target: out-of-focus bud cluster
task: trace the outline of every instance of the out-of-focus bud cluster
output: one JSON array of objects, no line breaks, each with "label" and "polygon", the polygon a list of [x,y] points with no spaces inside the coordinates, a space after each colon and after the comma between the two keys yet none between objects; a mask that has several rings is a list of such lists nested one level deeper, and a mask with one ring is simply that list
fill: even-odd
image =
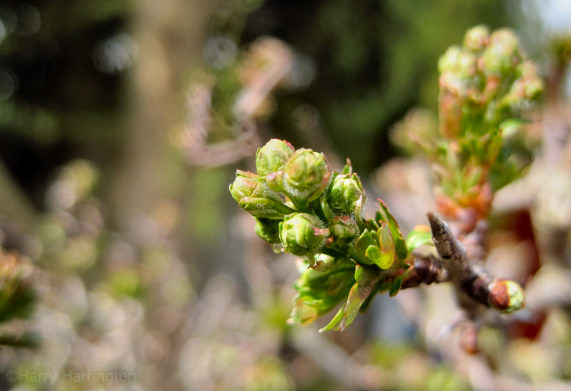
[{"label": "out-of-focus bud cluster", "polygon": [[494,192],[519,177],[531,158],[530,143],[525,141],[520,130],[526,121],[521,119],[521,114],[541,98],[543,91],[543,82],[534,63],[526,59],[515,34],[510,29],[501,29],[491,32],[486,26],[476,26],[467,32],[461,45],[451,46],[438,61],[440,91],[439,100],[439,119],[437,127],[432,123],[427,115],[410,116],[393,131],[393,139],[409,150],[413,150],[412,144],[431,159],[437,179],[437,202],[441,213],[456,220],[465,220],[466,231],[473,229],[476,221],[486,217],[489,212]]},{"label": "out-of-focus bud cluster", "polygon": [[510,29],[501,29],[491,32],[486,26],[477,26],[467,31],[462,45],[451,46],[440,58],[438,64],[440,90],[438,120],[437,125],[429,112],[421,110],[413,111],[393,129],[392,138],[394,142],[412,154],[422,153],[430,159],[437,180],[436,184],[437,206],[442,214],[461,223],[463,232],[471,232],[478,220],[486,218],[491,207],[494,192],[519,177],[531,160],[533,143],[522,130],[526,121],[521,118],[522,114],[541,98],[544,87],[536,65],[525,57],[515,34]]},{"label": "out-of-focus bud cluster", "polygon": [[395,220],[382,202],[376,219],[364,220],[362,214],[366,200],[366,196],[360,180],[348,163],[341,173],[332,172],[324,155],[308,149],[295,149],[289,142],[273,139],[257,150],[256,158],[256,173],[237,170],[236,180],[230,185],[230,193],[241,207],[256,218],[255,232],[258,236],[281,250],[304,258],[308,266],[295,286],[298,291],[291,318],[295,323],[307,323],[328,311],[345,299],[345,304],[326,329],[342,329],[352,321],[368,297],[380,291],[397,292],[400,286],[402,272],[409,266],[404,262],[408,255],[404,239]]},{"label": "out-of-focus bud cluster", "polygon": [[485,26],[477,26],[467,32],[462,46],[452,46],[441,57],[438,64],[440,75],[440,129],[443,135],[450,139],[456,139],[471,133],[482,135],[493,129],[498,129],[503,121],[519,116],[521,110],[540,97],[543,90],[543,84],[534,64],[526,59],[520,48],[518,39],[510,29],[500,29],[491,33]]}]

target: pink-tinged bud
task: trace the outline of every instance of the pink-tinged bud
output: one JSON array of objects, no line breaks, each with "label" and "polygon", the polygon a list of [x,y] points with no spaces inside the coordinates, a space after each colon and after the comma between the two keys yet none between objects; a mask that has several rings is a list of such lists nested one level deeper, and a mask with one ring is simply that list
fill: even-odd
[{"label": "pink-tinged bud", "polygon": [[286,164],[283,171],[283,179],[282,184],[284,191],[294,202],[306,204],[320,197],[329,183],[331,172],[325,157],[322,153],[318,153],[308,149],[299,149],[293,155]]},{"label": "pink-tinged bud", "polygon": [[337,175],[333,180],[327,192],[326,199],[331,210],[336,214],[360,216],[366,200],[365,194],[360,181],[356,174],[346,174],[342,175]]},{"label": "pink-tinged bud", "polygon": [[235,181],[231,184],[229,189],[233,198],[236,200],[241,207],[255,217],[261,218],[280,219],[286,215],[292,213],[294,210],[285,205],[283,201],[278,194],[270,189],[260,178],[257,174],[238,170]]},{"label": "pink-tinged bud", "polygon": [[482,55],[482,63],[485,74],[506,74],[515,69],[516,65],[520,62],[521,57],[518,40],[514,33],[508,29],[501,29],[493,32],[490,38],[490,44],[484,51]]},{"label": "pink-tinged bud", "polygon": [[345,216],[334,216],[329,227],[332,236],[335,242],[339,244],[344,244],[349,242],[355,238],[359,233],[359,229],[356,222],[353,217]]},{"label": "pink-tinged bud", "polygon": [[257,150],[256,157],[256,166],[257,172],[263,179],[270,173],[282,170],[285,165],[295,151],[293,146],[289,142],[276,139],[271,139],[262,147]]},{"label": "pink-tinged bud", "polygon": [[285,217],[284,221],[279,224],[279,236],[282,244],[285,250],[292,254],[301,256],[314,254],[320,250],[325,244],[326,240],[329,235],[329,230],[325,228],[323,222],[316,216],[305,213],[295,213]]},{"label": "pink-tinged bud", "polygon": [[476,52],[483,50],[487,46],[489,42],[490,36],[489,30],[486,26],[480,25],[472,28],[468,30],[464,38],[464,46],[470,50]]},{"label": "pink-tinged bud", "polygon": [[450,46],[447,50],[438,60],[438,69],[440,73],[449,72],[455,72],[456,68],[456,64],[457,64],[462,52],[461,48],[457,46]]}]

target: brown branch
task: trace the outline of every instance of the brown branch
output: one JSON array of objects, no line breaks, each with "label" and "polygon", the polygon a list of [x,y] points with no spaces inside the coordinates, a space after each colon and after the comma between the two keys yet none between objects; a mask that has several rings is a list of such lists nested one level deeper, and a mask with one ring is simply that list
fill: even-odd
[{"label": "brown branch", "polygon": [[421,284],[428,284],[449,281],[454,285],[461,306],[471,315],[475,315],[478,310],[479,304],[506,312],[511,312],[520,308],[523,304],[523,294],[520,287],[515,282],[503,279],[494,278],[480,265],[471,263],[463,244],[455,236],[446,223],[430,212],[428,218],[432,232],[433,240],[438,256],[430,255],[416,255],[413,267],[407,271],[402,284],[402,289],[415,287]]},{"label": "brown branch", "polygon": [[414,260],[414,264],[406,273],[401,286],[401,289],[413,288],[422,284],[429,285],[433,283],[441,283],[449,280],[448,272],[442,266],[442,264],[439,258],[433,255],[428,255],[416,254]]}]

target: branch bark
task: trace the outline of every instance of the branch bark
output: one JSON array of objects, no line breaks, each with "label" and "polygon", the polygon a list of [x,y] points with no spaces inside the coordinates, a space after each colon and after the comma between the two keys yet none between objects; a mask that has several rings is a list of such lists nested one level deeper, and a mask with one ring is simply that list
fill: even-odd
[{"label": "branch bark", "polygon": [[482,309],[481,305],[494,308],[503,312],[511,312],[520,308],[523,304],[523,293],[518,284],[512,281],[493,277],[480,265],[470,260],[462,243],[453,233],[447,224],[433,213],[427,215],[432,233],[433,240],[438,256],[428,255],[421,255],[416,257],[412,268],[408,270],[401,288],[409,288],[424,284],[438,283],[448,281],[453,284],[460,304],[470,317],[474,317]]}]

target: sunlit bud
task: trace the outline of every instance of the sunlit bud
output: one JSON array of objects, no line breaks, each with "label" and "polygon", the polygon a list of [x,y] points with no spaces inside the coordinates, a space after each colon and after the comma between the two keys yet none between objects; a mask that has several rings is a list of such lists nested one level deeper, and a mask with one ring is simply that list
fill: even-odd
[{"label": "sunlit bud", "polygon": [[464,38],[464,46],[470,50],[477,52],[483,49],[487,46],[490,37],[488,27],[481,25],[472,28],[468,30]]},{"label": "sunlit bud", "polygon": [[294,148],[289,142],[276,139],[271,139],[262,147],[257,150],[256,157],[256,165],[257,173],[263,178],[265,178],[267,174],[281,170],[294,152]]},{"label": "sunlit bud", "polygon": [[513,281],[502,279],[496,279],[488,285],[489,292],[488,299],[489,304],[494,308],[502,312],[509,313],[516,311],[523,307],[524,303],[524,295],[523,290],[520,285]]},{"label": "sunlit bud", "polygon": [[482,65],[486,74],[504,74],[509,72],[514,69],[520,59],[521,56],[519,52],[518,40],[514,33],[508,29],[501,29],[493,32],[490,38],[490,44],[484,51],[482,55]]},{"label": "sunlit bud", "polygon": [[334,178],[328,190],[326,197],[327,202],[332,211],[337,214],[353,215],[360,216],[361,211],[365,203],[365,195],[360,180],[356,174],[351,175],[347,174],[343,175],[339,175]]},{"label": "sunlit bud", "polygon": [[542,80],[538,78],[533,78],[525,81],[524,88],[524,95],[525,99],[534,100],[539,98],[542,94],[544,89]]},{"label": "sunlit bud", "polygon": [[295,213],[285,217],[284,221],[279,223],[279,234],[280,240],[286,251],[292,254],[301,256],[315,253],[323,247],[329,234],[329,230],[325,228],[323,222],[316,216],[304,213]]},{"label": "sunlit bud", "polygon": [[457,68],[457,73],[459,77],[467,79],[475,76],[477,71],[477,65],[476,56],[470,52],[464,50],[458,59]]},{"label": "sunlit bud", "polygon": [[351,241],[353,239],[358,235],[359,231],[357,224],[353,218],[348,216],[335,216],[332,221],[329,227],[331,234],[337,244],[344,244]]},{"label": "sunlit bud", "polygon": [[462,53],[461,47],[455,46],[450,46],[447,50],[438,60],[438,69],[440,73],[449,72],[456,72],[457,64]]},{"label": "sunlit bud", "polygon": [[279,232],[279,220],[261,218],[257,218],[256,221],[255,231],[257,236],[270,243],[275,244],[280,243]]},{"label": "sunlit bud", "polygon": [[285,205],[277,194],[268,188],[258,175],[254,173],[238,170],[235,181],[230,186],[230,191],[233,198],[237,201],[240,206],[254,216],[260,218],[281,219],[285,215],[293,212],[293,210]]},{"label": "sunlit bud", "polygon": [[512,85],[509,93],[502,100],[507,104],[516,107],[526,101],[533,101],[539,99],[543,92],[543,84],[542,80],[536,77],[537,78],[522,78],[515,81]]},{"label": "sunlit bud", "polygon": [[298,149],[285,165],[282,185],[287,194],[294,200],[302,200],[307,203],[317,199],[323,192],[328,185],[331,174],[328,164],[324,155],[313,151],[309,149]]}]

